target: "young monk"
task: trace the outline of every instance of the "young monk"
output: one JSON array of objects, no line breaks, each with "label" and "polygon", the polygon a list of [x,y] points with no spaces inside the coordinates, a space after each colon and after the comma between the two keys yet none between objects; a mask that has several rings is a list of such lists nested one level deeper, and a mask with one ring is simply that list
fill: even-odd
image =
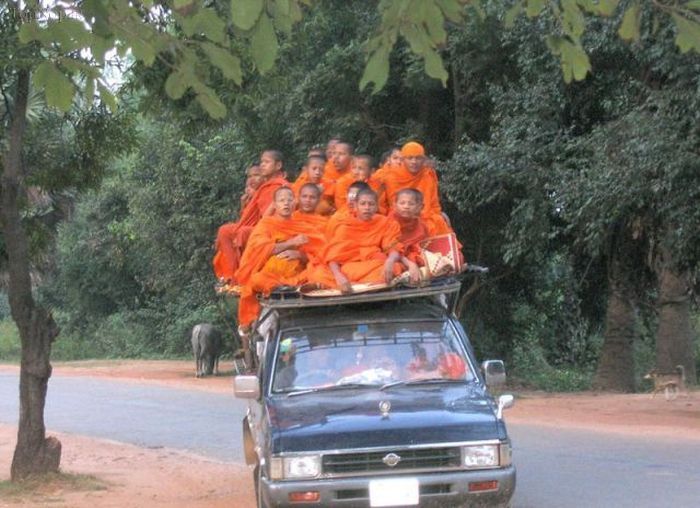
[{"label": "young monk", "polygon": [[261,310],[255,293],[269,294],[275,287],[284,285],[295,286],[303,281],[303,272],[310,255],[319,257],[326,241],[321,229],[307,222],[295,220],[293,216],[295,205],[294,194],[290,188],[285,186],[277,189],[274,193],[274,215],[263,217],[252,232],[242,258],[240,267],[236,273],[236,279],[242,286],[238,310],[238,322],[242,339],[252,324]]},{"label": "young monk", "polygon": [[343,176],[336,182],[334,199],[337,210],[341,210],[347,206],[347,193],[348,189],[352,183],[358,181],[365,182],[379,195],[379,213],[386,215],[387,207],[383,205],[383,186],[371,176],[374,169],[374,161],[370,155],[355,155],[352,160],[351,171],[347,174]]},{"label": "young monk", "polygon": [[351,216],[341,219],[331,239],[323,252],[323,263],[310,266],[307,270],[308,281],[323,287],[336,288],[345,293],[353,292],[351,283],[362,282],[368,283],[383,282],[390,283],[394,276],[404,271],[400,262],[402,247],[399,242],[400,230],[399,224],[387,217],[377,214],[377,195],[372,189],[359,191],[356,203],[356,216]]},{"label": "young monk", "polygon": [[303,186],[310,183],[316,185],[319,189],[321,194],[318,203],[316,212],[322,215],[329,216],[335,212],[334,199],[334,187],[333,183],[324,178],[325,164],[325,157],[318,155],[310,155],[307,159],[302,171],[305,173],[305,178],[298,178],[292,186],[293,190],[298,200],[300,190]]},{"label": "young monk", "polygon": [[271,213],[273,205],[273,195],[276,189],[287,183],[283,176],[283,163],[281,151],[273,150],[267,150],[262,153],[259,166],[262,179],[262,183],[252,196],[242,211],[238,221],[222,225],[218,231],[215,245],[216,251],[213,261],[214,272],[219,281],[230,284],[236,282],[235,274],[238,269],[240,260],[248,238],[253,228],[262,217]]},{"label": "young monk", "polygon": [[321,197],[321,192],[316,184],[309,183],[302,186],[298,194],[297,210],[293,214],[293,219],[305,222],[322,232],[325,231],[328,221],[328,217],[317,213],[318,204]]},{"label": "young monk", "polygon": [[371,190],[371,187],[366,182],[358,181],[351,184],[347,191],[346,198],[346,207],[335,212],[329,219],[325,231],[327,238],[332,238],[336,227],[340,222],[341,220],[355,215],[355,207],[358,193],[363,190]]},{"label": "young monk", "polygon": [[382,177],[386,190],[388,200],[393,203],[399,190],[406,188],[412,188],[420,191],[423,197],[424,204],[421,216],[428,226],[431,236],[453,232],[442,212],[439,197],[437,176],[434,169],[425,164],[425,151],[422,145],[416,142],[409,142],[402,147],[401,152],[403,163],[399,166],[391,166],[383,173]]},{"label": "young monk", "polygon": [[255,164],[249,167],[246,171],[246,183],[244,192],[241,197],[241,209],[243,209],[263,182],[261,171],[259,165]]},{"label": "young monk", "polygon": [[420,243],[430,237],[428,227],[420,217],[423,206],[423,201],[422,194],[418,190],[408,188],[397,191],[393,209],[388,216],[399,223],[401,230],[400,241],[404,247],[404,255],[411,261],[421,266],[425,264],[421,254]]}]

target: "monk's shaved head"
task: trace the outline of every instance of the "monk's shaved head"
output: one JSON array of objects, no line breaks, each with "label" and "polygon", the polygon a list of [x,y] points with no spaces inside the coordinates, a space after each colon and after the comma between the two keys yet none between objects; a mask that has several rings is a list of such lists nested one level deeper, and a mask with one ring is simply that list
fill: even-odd
[{"label": "monk's shaved head", "polygon": [[353,155],[354,153],[354,146],[349,142],[343,140],[339,140],[335,145],[335,150],[341,149],[341,148],[346,151],[349,155]]},{"label": "monk's shaved head", "polygon": [[320,197],[321,193],[321,191],[319,187],[315,184],[311,183],[305,183],[300,189],[300,195],[302,191],[313,192],[316,196]]},{"label": "monk's shaved head", "polygon": [[416,189],[410,188],[405,188],[398,191],[395,196],[395,202],[398,202],[401,196],[408,196],[412,198],[416,203],[423,204],[423,194]]},{"label": "monk's shaved head", "polygon": [[318,206],[321,196],[321,191],[318,185],[311,183],[307,183],[302,186],[299,191],[298,202],[298,207],[300,212],[308,214],[313,214]]},{"label": "monk's shaved head", "polygon": [[284,157],[282,152],[278,150],[274,149],[268,149],[263,152],[263,154],[266,154],[273,158],[276,162],[282,162],[284,161]]},{"label": "monk's shaved head", "polygon": [[276,202],[283,193],[288,193],[292,195],[292,197],[294,196],[294,192],[291,188],[286,186],[282,186],[275,190],[273,197],[273,198]]},{"label": "monk's shaved head", "polygon": [[363,221],[369,221],[376,214],[378,206],[378,201],[377,194],[371,189],[363,189],[358,192],[355,204],[356,217]]},{"label": "monk's shaved head", "polygon": [[371,188],[367,188],[367,189],[358,190],[356,198],[358,202],[363,196],[371,197],[376,202],[378,199],[377,193],[373,190]]}]

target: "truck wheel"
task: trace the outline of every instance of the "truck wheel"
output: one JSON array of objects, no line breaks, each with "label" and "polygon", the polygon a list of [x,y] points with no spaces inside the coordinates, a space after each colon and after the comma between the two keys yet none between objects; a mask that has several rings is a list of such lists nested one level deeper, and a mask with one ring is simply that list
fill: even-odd
[{"label": "truck wheel", "polygon": [[260,467],[258,463],[255,467],[253,471],[253,477],[256,499],[256,504],[257,508],[268,508],[267,503],[262,499],[261,490],[261,480],[262,472]]},{"label": "truck wheel", "polygon": [[251,431],[249,425],[248,418],[244,417],[242,424],[243,446],[244,455],[245,459],[247,465],[251,465],[256,464],[258,459],[257,455],[255,451],[255,447]]}]

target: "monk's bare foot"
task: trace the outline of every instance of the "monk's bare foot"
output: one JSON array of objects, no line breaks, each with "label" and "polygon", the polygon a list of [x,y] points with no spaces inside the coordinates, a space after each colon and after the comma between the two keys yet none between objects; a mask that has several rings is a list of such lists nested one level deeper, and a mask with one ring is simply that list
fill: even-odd
[{"label": "monk's bare foot", "polygon": [[343,282],[340,286],[341,293],[346,294],[351,294],[353,291],[352,285],[348,282]]}]

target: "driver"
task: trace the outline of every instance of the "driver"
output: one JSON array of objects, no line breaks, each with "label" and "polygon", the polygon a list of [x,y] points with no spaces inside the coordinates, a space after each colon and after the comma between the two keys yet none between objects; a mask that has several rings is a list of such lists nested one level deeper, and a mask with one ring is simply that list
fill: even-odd
[{"label": "driver", "polygon": [[288,388],[292,386],[297,375],[297,371],[295,367],[296,355],[296,348],[293,338],[286,338],[280,342],[278,357],[278,361],[277,374],[275,378],[275,389],[278,390]]}]

